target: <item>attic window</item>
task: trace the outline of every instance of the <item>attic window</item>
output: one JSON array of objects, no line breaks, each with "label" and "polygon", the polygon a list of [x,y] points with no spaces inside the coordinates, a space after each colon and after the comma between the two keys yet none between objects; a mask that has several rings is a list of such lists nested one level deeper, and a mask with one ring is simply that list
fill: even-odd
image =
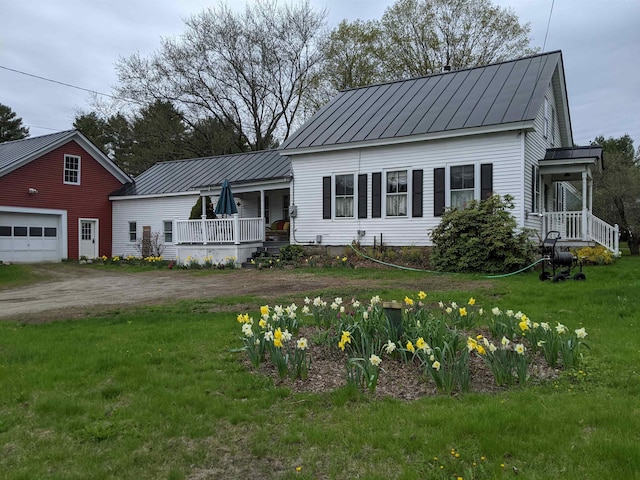
[{"label": "attic window", "polygon": [[80,156],[66,155],[64,157],[64,183],[69,184],[80,185]]},{"label": "attic window", "polygon": [[550,130],[551,114],[549,102],[547,98],[545,98],[544,101],[544,136],[545,138],[549,138],[550,134]]}]

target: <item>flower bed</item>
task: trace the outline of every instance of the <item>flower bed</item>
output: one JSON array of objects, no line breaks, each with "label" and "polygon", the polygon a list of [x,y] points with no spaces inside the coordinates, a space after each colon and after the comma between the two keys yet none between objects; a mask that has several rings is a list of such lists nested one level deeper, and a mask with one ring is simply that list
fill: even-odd
[{"label": "flower bed", "polygon": [[[420,292],[414,297],[406,296],[403,302],[383,302],[377,295],[365,303],[354,299],[346,303],[339,296],[329,302],[320,298],[306,299],[301,311],[304,320],[299,319],[297,306],[262,306],[258,323],[248,313],[237,315],[242,329],[242,348],[254,368],[273,373],[282,381],[286,380],[301,390],[317,391],[313,384],[320,384],[320,391],[349,385],[375,392],[380,389],[393,395],[408,398],[438,392],[447,393],[475,391],[490,391],[516,384],[525,385],[530,381],[555,376],[559,368],[570,369],[579,367],[587,333],[583,328],[571,331],[565,325],[534,322],[522,312],[503,311],[495,306],[489,313],[479,306],[472,297],[465,305],[443,302],[429,303],[425,292]],[[392,387],[398,383],[406,388]]]}]

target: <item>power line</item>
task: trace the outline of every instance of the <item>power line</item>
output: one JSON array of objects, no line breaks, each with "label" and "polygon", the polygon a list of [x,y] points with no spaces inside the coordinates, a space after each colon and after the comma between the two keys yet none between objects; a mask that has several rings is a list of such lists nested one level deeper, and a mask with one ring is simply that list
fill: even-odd
[{"label": "power line", "polygon": [[553,11],[554,5],[555,0],[552,0],[552,2],[546,30],[543,45],[542,52],[544,52],[546,46],[547,38],[549,31],[551,19]]},{"label": "power line", "polygon": [[22,71],[4,66],[0,65],[0,69],[2,69],[23,75],[49,82],[76,89],[94,94],[111,98],[115,100],[121,100],[134,103],[140,103],[134,100],[116,96],[109,94],[100,92],[75,85],[56,80],[33,74]]}]

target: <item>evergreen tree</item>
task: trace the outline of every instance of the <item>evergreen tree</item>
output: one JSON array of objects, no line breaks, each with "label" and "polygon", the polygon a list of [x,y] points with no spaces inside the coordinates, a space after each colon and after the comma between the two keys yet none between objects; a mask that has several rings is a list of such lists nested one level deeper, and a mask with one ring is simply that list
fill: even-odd
[{"label": "evergreen tree", "polygon": [[22,119],[16,116],[16,113],[12,111],[12,109],[0,103],[0,143],[10,141],[23,139],[29,136],[29,129],[22,125]]}]

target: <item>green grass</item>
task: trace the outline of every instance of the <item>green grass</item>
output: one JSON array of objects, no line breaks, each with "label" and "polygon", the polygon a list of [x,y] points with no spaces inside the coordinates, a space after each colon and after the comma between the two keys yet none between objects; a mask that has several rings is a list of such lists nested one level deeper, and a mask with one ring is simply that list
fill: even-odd
[{"label": "green grass", "polygon": [[[585,363],[586,377],[569,372],[554,381],[491,395],[436,396],[410,402],[388,399],[378,400],[347,388],[323,394],[295,394],[263,376],[248,372],[234,348],[240,347],[236,312],[212,313],[219,306],[254,304],[256,313],[262,300],[244,296],[181,302],[168,307],[133,308],[86,320],[33,325],[0,322],[0,477],[8,479],[161,479],[220,478],[389,479],[514,478],[537,479],[566,478],[571,479],[640,478],[640,388],[639,279],[640,258],[624,257],[615,266],[585,268],[587,282],[541,283],[534,272],[492,281],[490,287],[468,292],[474,277],[464,276],[463,290],[428,292],[430,300],[465,301],[472,294],[481,306],[524,311],[533,321],[562,322],[571,328],[586,327],[590,346]],[[383,275],[390,280],[384,299],[413,293],[394,288],[393,280],[412,278],[419,284],[422,273],[332,269],[322,275]]]},{"label": "green grass", "polygon": [[36,282],[43,278],[33,273],[31,269],[26,265],[14,264],[6,265],[0,263],[0,288],[12,288],[21,286]]}]

